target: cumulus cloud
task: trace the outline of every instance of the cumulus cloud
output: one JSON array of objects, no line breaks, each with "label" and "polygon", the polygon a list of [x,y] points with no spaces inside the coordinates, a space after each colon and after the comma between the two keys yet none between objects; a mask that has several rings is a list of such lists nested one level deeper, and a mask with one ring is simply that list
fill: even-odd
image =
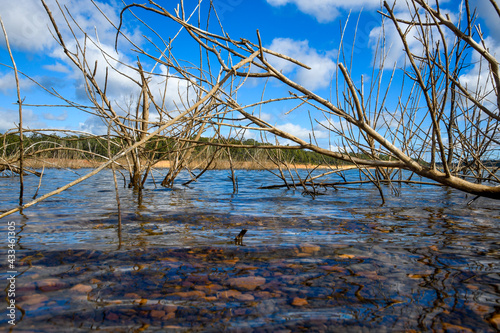
[{"label": "cumulus cloud", "polygon": [[341,124],[340,121],[337,121],[331,118],[326,119],[320,120],[318,125],[323,128],[326,129],[330,130],[340,128]]},{"label": "cumulus cloud", "polygon": [[[10,129],[16,128],[19,123],[19,115],[18,110],[4,108],[0,106],[0,132],[4,132]],[[42,128],[46,127],[44,122],[39,120],[39,116],[30,109],[23,108],[23,128]]]},{"label": "cumulus cloud", "polygon": [[280,58],[274,56],[270,56],[269,62],[275,67],[280,70],[285,74],[293,74],[296,81],[307,88],[313,90],[328,87],[330,83],[336,67],[334,60],[335,52],[333,51],[321,52],[309,46],[308,40],[298,41],[288,38],[275,38],[269,47],[270,49],[293,58],[310,67],[310,70],[299,66]]},{"label": "cumulus cloud", "polygon": [[[18,0],[14,1],[8,0],[0,0],[0,8],[2,8],[2,19],[6,28],[10,43],[12,48],[27,51],[39,51],[54,44],[54,40],[47,28],[49,20],[40,1],[34,0]],[[5,44],[5,39],[2,33],[0,39],[1,44]]]},{"label": "cumulus cloud", "polygon": [[[399,67],[404,67],[406,56],[403,43],[399,34],[392,22],[386,22],[383,26],[380,24],[372,29],[369,34],[369,44],[373,53],[377,55],[376,63],[381,66],[383,59],[383,64],[385,68],[391,69],[395,64]],[[416,26],[410,27],[400,22],[400,28],[405,35],[406,42],[411,52],[417,55],[423,55],[425,51],[422,41],[421,29]],[[414,19],[413,14],[413,10],[410,11],[406,5],[399,4],[395,9],[395,16],[399,19],[406,21],[411,21]],[[441,9],[443,15],[449,15],[453,23],[458,24],[459,15],[450,11],[445,8]],[[433,26],[430,33],[434,37],[431,42],[442,44],[440,32]],[[452,45],[454,36],[448,29],[443,29],[443,34],[448,45]],[[426,18],[422,16],[422,21]]]},{"label": "cumulus cloud", "polygon": [[[11,92],[16,90],[16,83],[15,76],[13,72],[10,72],[6,73],[0,73],[0,91],[5,94],[7,94]],[[35,84],[30,80],[29,80],[20,76],[19,78],[20,84],[20,89],[25,90],[25,89],[29,89]]]},{"label": "cumulus cloud", "polygon": [[[490,68],[485,60],[481,56],[479,53],[475,52],[472,56],[471,63],[475,65],[470,70],[470,71],[460,76],[459,79],[460,83],[470,91],[473,96],[476,94],[486,107],[494,109],[496,104],[496,95],[494,92],[494,88],[490,72]],[[495,38],[489,37],[485,39],[485,45],[487,45],[489,52],[494,55],[496,59],[500,59],[500,42],[496,42]],[[480,96],[486,96],[486,99],[481,99]]]},{"label": "cumulus cloud", "polygon": [[[44,50],[58,46],[48,27],[52,25],[40,1],[36,0],[0,0],[0,8],[2,8],[2,18],[4,22],[11,46],[15,49],[35,52]],[[83,30],[91,34],[95,32],[99,32],[99,39],[105,43],[111,43],[114,39],[115,34],[107,19],[103,16],[95,6],[86,1],[70,0],[58,0],[62,8],[68,8],[71,12],[72,16]],[[112,22],[117,23],[119,19],[118,6],[112,6],[112,4],[97,1],[95,2]],[[63,16],[54,0],[48,0],[46,2],[57,22],[64,22]],[[71,37],[71,32],[68,27],[61,24],[60,29],[64,37]],[[0,40],[4,44],[4,37],[1,33]],[[73,31],[78,33],[78,27]]]},{"label": "cumulus cloud", "polygon": [[[295,136],[301,139],[306,141],[310,141],[310,139],[313,139],[313,131],[310,129],[305,128],[300,125],[294,124],[289,122],[281,125],[275,126],[279,129]],[[317,139],[321,139],[326,138],[328,137],[328,133],[324,131],[320,130],[314,130],[314,137]]]},{"label": "cumulus cloud", "polygon": [[108,130],[108,125],[104,122],[102,118],[95,116],[89,116],[83,123],[79,123],[79,130],[84,132],[93,134],[98,135],[103,135],[107,134]]},{"label": "cumulus cloud", "polygon": [[477,8],[477,12],[479,17],[484,20],[485,23],[488,28],[489,32],[489,37],[493,38],[496,42],[500,42],[500,20],[498,19],[498,15],[489,1],[478,0],[474,0],[471,2],[473,7]]},{"label": "cumulus cloud", "polygon": [[[119,12],[123,5],[118,1],[96,1],[100,11],[94,6],[86,1],[70,0],[58,0],[64,11],[67,7],[78,26],[69,19],[76,37],[72,35],[72,31],[66,26],[63,16],[54,0],[47,0],[47,4],[59,25],[60,32],[65,40],[66,47],[88,65],[87,71],[93,72],[96,63],[95,78],[103,91],[105,86],[108,99],[112,100],[118,113],[123,114],[127,109],[127,103],[132,99],[136,101],[142,89],[136,82],[140,82],[140,75],[131,67],[136,67],[136,55],[130,52],[130,45],[122,40],[118,45],[118,52],[114,47],[116,31],[107,19],[117,25],[119,20]],[[52,26],[42,5],[39,0],[22,0],[16,1],[0,0],[2,14],[11,45],[15,50],[34,54],[42,52],[51,59],[40,67],[53,73],[45,76],[37,76],[37,80],[49,88],[65,89],[69,87],[75,88],[73,93],[62,92],[70,99],[88,100],[87,86],[82,74],[58,45],[50,31]],[[165,90],[167,69],[163,66],[158,66],[156,71],[160,76],[153,76],[150,81],[150,89],[157,101],[165,101],[165,107],[170,110],[190,104],[187,98],[196,96],[185,79],[170,77]],[[79,126],[85,131],[98,134],[105,129],[98,119],[90,118]],[[9,93],[15,86],[13,75],[0,73],[0,92]],[[126,26],[121,29],[138,45],[142,39],[139,28]],[[21,88],[26,88],[32,85],[31,81],[23,80]],[[46,120],[58,120],[51,114],[44,114]],[[152,104],[151,117],[156,116]],[[80,28],[88,34],[86,39]],[[83,46],[86,50],[83,57]],[[147,64],[143,64],[147,72]],[[0,36],[0,48],[2,42]],[[106,17],[99,12],[105,13]]]},{"label": "cumulus cloud", "polygon": [[48,113],[50,112],[43,113],[43,118],[47,120],[52,120],[63,121],[67,119],[68,115],[67,111],[65,109],[61,114],[57,115],[53,113]]},{"label": "cumulus cloud", "polygon": [[45,69],[54,72],[67,73],[71,73],[71,71],[67,66],[62,64],[59,62],[56,63],[51,65],[47,65],[41,66]]},{"label": "cumulus cloud", "polygon": [[289,4],[293,4],[301,11],[316,18],[318,22],[324,23],[334,21],[343,11],[358,10],[363,8],[366,9],[370,9],[380,7],[380,0],[352,0],[348,1],[342,0],[266,0],[270,5],[278,7]]},{"label": "cumulus cloud", "polygon": [[[65,14],[72,25],[73,31],[66,25],[63,15],[54,0],[48,0],[47,3],[55,19],[59,24],[59,29],[69,50],[82,57],[82,50],[77,48],[77,44],[73,35],[75,32],[77,40],[81,46],[85,45],[85,61],[92,67],[97,60],[98,66],[96,71],[99,82],[103,85],[106,74],[106,67],[112,66],[126,75],[133,75],[132,70],[119,62],[127,63],[127,59],[122,53],[118,54],[114,49],[116,30],[108,21],[108,19],[116,25],[119,20],[119,11],[121,7],[117,2],[96,2],[100,9],[85,1],[71,0],[59,0],[62,9],[69,10],[76,23],[72,22],[68,14]],[[76,96],[86,98],[83,81],[78,70],[69,60],[54,38],[49,18],[39,0],[20,0],[16,1],[0,0],[0,6],[11,46],[15,50],[35,54],[41,52],[55,60],[53,64],[46,64],[41,67],[52,72],[66,74],[69,80],[76,80]],[[110,94],[120,96],[124,93],[129,93],[133,84],[127,77],[110,70],[110,74],[108,78],[108,90]],[[132,31],[126,27],[122,30],[136,42],[140,37],[140,33],[137,29]],[[83,33],[80,28],[94,40],[95,44],[85,39]],[[3,33],[0,37],[0,47],[4,42]],[[0,89],[5,89],[5,81],[0,87]]]},{"label": "cumulus cloud", "polygon": [[273,115],[269,113],[261,112],[258,115],[258,117],[262,120],[266,122],[271,122],[273,118]]},{"label": "cumulus cloud", "polygon": [[[471,57],[465,60],[471,64],[462,74],[459,79],[462,85],[466,87],[473,95],[477,94],[478,98],[482,100],[483,104],[491,109],[495,109],[496,97],[494,92],[488,65],[478,52],[472,51]],[[370,35],[370,44],[374,52],[382,32],[384,33],[384,49],[378,50],[379,54],[385,56],[385,68],[391,68],[395,63],[398,67],[409,66],[408,62],[405,63],[406,56],[401,39],[393,24],[389,23],[383,27],[379,26],[371,30]],[[488,26],[490,35],[484,38],[484,43],[489,52],[499,59],[500,55],[500,23],[498,20],[498,16],[489,2],[475,0],[471,2],[471,7],[477,9],[479,20],[475,23],[484,23]],[[414,27],[408,28],[403,24],[401,24],[402,29],[406,34],[406,41],[412,53],[419,55],[424,54],[424,49],[421,42],[420,29]],[[458,26],[461,18],[463,24],[466,15],[464,9],[457,6],[450,6],[447,8],[441,8],[442,12],[450,17],[451,21]],[[398,5],[395,10],[398,18],[409,21],[411,20],[411,15],[409,11]],[[455,36],[449,29],[443,29],[445,41],[451,47],[455,41]],[[441,37],[436,28],[432,28],[432,33],[436,38],[433,42],[442,44]],[[395,121],[389,117],[383,117],[386,122],[383,126],[393,128]]]}]

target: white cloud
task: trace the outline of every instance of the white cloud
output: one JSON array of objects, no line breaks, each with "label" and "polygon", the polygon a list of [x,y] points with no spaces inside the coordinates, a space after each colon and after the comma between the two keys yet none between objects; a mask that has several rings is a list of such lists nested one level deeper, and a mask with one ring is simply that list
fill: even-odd
[{"label": "white cloud", "polygon": [[[139,88],[129,77],[139,81],[139,76],[137,72],[124,64],[129,62],[126,56],[122,53],[118,53],[114,50],[113,46],[104,44],[96,45],[87,41],[86,46],[85,60],[89,67],[91,72],[94,72],[94,67],[97,62],[97,67],[95,71],[95,79],[103,91],[106,83],[106,91],[109,99],[120,99],[128,95],[138,93]],[[69,77],[77,80],[76,85],[76,95],[83,99],[87,98],[85,89],[86,87],[82,73],[77,69],[61,50],[57,49],[51,56],[58,58],[72,68],[73,72]],[[77,47],[75,40],[67,43],[68,48],[76,53]],[[83,39],[78,42],[83,45]]]},{"label": "white cloud", "polygon": [[[183,104],[187,106],[192,103],[198,95],[197,93],[188,80],[170,76],[166,78],[168,71],[164,64],[159,67],[163,76],[154,76],[150,84],[150,89],[157,101],[161,101],[165,100],[165,106],[170,110],[178,108],[183,109]],[[164,89],[166,84],[166,90]]]},{"label": "white cloud", "polygon": [[[103,90],[106,82],[107,99],[114,100],[123,106],[131,97],[137,99],[141,89],[133,80],[140,81],[140,75],[131,67],[136,67],[136,55],[130,56],[130,43],[120,40],[118,53],[114,47],[116,31],[107,18],[118,25],[120,9],[124,6],[119,2],[111,1],[107,3],[96,1],[100,9],[107,15],[106,19],[89,1],[67,0],[59,0],[61,7],[70,11],[78,26],[72,22],[70,17],[66,13],[77,39],[73,36],[54,0],[46,1],[59,27],[68,49],[88,64],[88,71],[93,72],[96,63],[95,79]],[[13,48],[28,53],[42,52],[53,59],[39,67],[57,73],[58,81],[53,83],[48,77],[38,77],[39,81],[48,83],[49,90],[56,82],[64,82],[65,88],[69,85],[75,87],[74,96],[64,96],[73,99],[75,95],[79,100],[88,100],[87,87],[82,74],[57,44],[49,30],[52,26],[42,5],[39,0],[24,0],[16,1],[0,0],[4,22],[9,35],[9,40]],[[186,100],[187,96],[195,98],[196,94],[188,94],[189,86],[186,80],[170,77],[165,93],[165,75],[151,78],[150,88],[158,102],[165,101],[165,105],[169,110],[189,104]],[[0,72],[0,92],[6,93],[16,85],[10,73],[3,76]],[[141,34],[138,29],[131,30],[125,25],[122,29],[135,43],[140,44]],[[86,130],[95,132],[102,130],[101,125],[92,119],[81,125]],[[160,75],[168,74],[163,65],[156,68]],[[27,87],[32,81],[25,80],[21,82]],[[85,38],[80,28],[89,35]],[[147,64],[143,64],[145,71],[149,70]]]},{"label": "white cloud", "polygon": [[47,113],[49,112],[43,113],[43,118],[47,120],[52,120],[63,121],[67,119],[68,115],[67,111],[65,109],[61,114],[57,115],[53,113]]},{"label": "white cloud", "polygon": [[[406,56],[403,43],[402,42],[399,34],[392,22],[386,22],[385,27],[379,26],[372,29],[369,36],[370,40],[369,44],[371,47],[374,54],[377,53],[377,65],[380,64],[380,57],[384,56],[384,67],[391,69],[395,63],[400,67],[403,66],[404,60]],[[423,49],[422,45],[419,41],[418,37],[419,29],[413,28],[407,31],[405,26],[402,25],[403,32],[406,32],[406,41],[411,51],[415,54],[421,55]],[[397,17],[404,20],[411,20],[410,13],[406,12],[397,13]],[[379,40],[383,40],[383,44],[379,44]],[[378,47],[378,50],[374,49]]]},{"label": "white cloud", "polygon": [[91,133],[97,135],[103,135],[107,134],[108,130],[108,126],[100,117],[94,116],[90,116],[90,117],[86,119],[83,123],[79,123],[79,130],[87,133]]},{"label": "white cloud", "polygon": [[66,73],[71,73],[71,71],[68,67],[64,65],[59,62],[56,63],[51,65],[46,65],[42,66],[44,69],[55,72]]},{"label": "white cloud", "polygon": [[342,125],[340,121],[337,121],[330,118],[329,118],[321,121],[319,121],[318,127],[324,130],[336,130],[334,129],[340,130]]},{"label": "white cloud", "polygon": [[491,1],[477,0],[473,0],[471,3],[472,7],[477,9],[478,16],[484,20],[489,31],[489,37],[495,38],[495,41],[500,42],[500,21],[497,13],[494,9],[490,2]]},{"label": "white cloud", "polygon": [[273,115],[269,113],[261,112],[258,115],[258,117],[262,120],[266,122],[268,122],[272,121],[273,117]]},{"label": "white cloud", "polygon": [[[392,69],[395,63],[399,67],[404,67],[406,56],[403,43],[399,34],[394,25],[390,20],[386,20],[384,26],[379,25],[371,30],[369,34],[369,46],[371,47],[373,54],[377,54],[376,64],[380,65],[381,57],[385,57],[384,62],[384,68]],[[410,51],[414,54],[419,56],[424,54],[424,48],[422,44],[422,30],[416,25],[408,28],[408,25],[401,23],[399,25],[401,30],[405,35],[405,39]],[[406,21],[411,21],[414,19],[413,14],[413,9],[410,11],[406,5],[399,4],[395,9],[394,15],[399,19]],[[442,44],[441,36],[438,30],[434,27],[429,34],[433,35],[432,42]],[[448,45],[452,45],[454,36],[448,29],[442,29],[444,37]],[[453,22],[457,21],[458,15],[442,8],[442,14],[450,16]],[[426,19],[422,14],[422,20]]]},{"label": "white cloud", "polygon": [[330,145],[329,148],[330,151],[335,152],[344,153],[345,151],[345,147],[341,146],[334,145]]},{"label": "white cloud", "polygon": [[[53,36],[47,27],[52,26],[48,16],[40,0],[0,0],[0,8],[2,8],[2,19],[4,22],[11,46],[15,49],[34,52],[39,51],[44,51],[58,46]],[[108,21],[93,4],[88,1],[70,0],[59,0],[62,9],[68,8],[72,16],[81,28],[90,35],[98,34],[100,42],[110,44],[114,43],[115,35],[115,31]],[[66,25],[63,16],[54,0],[47,0],[46,3],[55,19],[59,24],[59,29],[65,39],[71,39],[72,33]],[[119,21],[119,12],[120,6],[102,2],[96,1],[96,3],[99,7],[113,23],[117,24]],[[138,31],[130,32],[125,28],[123,31],[136,38],[138,37]],[[81,34],[78,27],[74,27],[74,31],[77,35]],[[0,33],[0,42],[4,45],[4,36]],[[71,21],[71,17],[66,13],[67,18]]]},{"label": "white cloud", "polygon": [[269,61],[274,67],[286,74],[295,73],[294,79],[300,84],[311,90],[328,87],[335,72],[336,65],[334,61],[335,52],[331,51],[320,53],[315,49],[310,47],[308,40],[298,41],[287,38],[275,38],[269,47],[272,50],[291,57],[310,67],[310,70],[299,66],[280,58],[271,55]]},{"label": "white cloud", "polygon": [[[19,123],[19,115],[18,110],[4,108],[0,107],[0,132],[4,132],[10,129],[16,128]],[[39,121],[39,118],[37,114],[33,112],[33,110],[23,108],[23,128],[42,128],[46,127],[44,122]]]},{"label": "white cloud", "polygon": [[289,122],[282,125],[275,126],[279,129],[295,136],[305,141],[309,142],[310,140],[314,140],[314,138],[318,139],[328,138],[328,133],[322,130],[314,130],[314,136],[313,138],[313,131],[309,129],[305,128],[300,125],[294,124]]},{"label": "white cloud", "polygon": [[[4,74],[0,73],[0,91],[5,94],[8,94],[16,90],[16,82],[14,73],[12,71]],[[19,75],[20,87],[21,91],[22,90],[30,89],[34,84],[31,80],[26,79]],[[12,102],[16,102],[14,99]]]},{"label": "white cloud", "polygon": [[[18,0],[14,1],[8,0],[0,0],[0,8],[2,8],[2,18],[9,38],[9,42],[12,48],[16,49],[34,51],[39,51],[54,44],[54,40],[47,28],[49,20],[40,1],[36,0]],[[0,38],[1,44],[6,43],[3,34],[0,34]]]},{"label": "white cloud", "polygon": [[[72,32],[68,26],[60,10],[54,0],[46,0],[48,5],[58,25],[67,47],[82,59],[82,50],[77,50],[76,43],[73,33],[75,33],[82,49],[85,45],[85,59],[92,69],[96,60],[98,62],[97,75],[98,80],[103,86],[106,74],[106,68],[110,65],[127,75],[137,78],[137,74],[119,61],[127,62],[125,52],[117,54],[114,49],[116,30],[108,21],[108,19],[117,25],[119,18],[119,12],[122,6],[118,2],[112,1],[108,3],[95,1],[106,17],[92,4],[87,1],[69,0],[59,0],[62,10],[70,10],[71,18],[66,12],[66,17],[72,26]],[[67,79],[73,80],[77,78],[76,89],[76,96],[87,98],[81,74],[67,57],[52,35],[51,30],[53,30],[47,14],[39,0],[0,0],[0,8],[2,8],[2,17],[9,37],[9,41],[13,49],[35,54],[41,52],[54,59],[54,63],[40,66],[47,70],[68,75]],[[112,98],[116,96],[119,98],[123,95],[135,90],[134,84],[127,78],[109,69],[108,90]],[[138,30],[130,31],[125,27],[121,30],[136,41],[140,35]],[[86,43],[80,28],[99,45],[97,46],[87,40]],[[0,84],[0,90],[4,91],[6,83]],[[0,46],[3,41],[3,34],[0,34]],[[110,56],[104,56],[102,51],[107,52]],[[78,25],[72,22],[71,16]]]},{"label": "white cloud", "polygon": [[[470,93],[474,96],[477,94],[483,105],[484,105],[492,110],[496,108],[496,94],[494,93],[494,89],[489,69],[490,68],[486,61],[485,61],[478,52],[474,52],[471,61],[474,65],[469,72],[462,75],[459,78],[460,83],[467,88]],[[491,37],[485,38],[485,45],[487,45],[489,52],[499,59],[500,55],[500,43],[498,43]],[[481,96],[483,96],[486,95],[487,99],[481,100]]]},{"label": "white cloud", "polygon": [[348,1],[342,0],[266,0],[270,5],[278,7],[288,4],[295,4],[299,10],[307,14],[314,16],[320,23],[330,22],[336,19],[340,15],[342,11],[346,11],[364,9],[371,9],[380,7],[380,0],[352,0]]}]

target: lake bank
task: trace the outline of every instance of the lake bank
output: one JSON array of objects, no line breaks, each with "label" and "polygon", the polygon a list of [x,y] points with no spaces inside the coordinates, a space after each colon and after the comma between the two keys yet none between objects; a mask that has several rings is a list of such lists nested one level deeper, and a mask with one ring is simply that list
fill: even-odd
[{"label": "lake bank", "polygon": [[[104,162],[82,159],[70,159],[48,158],[43,159],[33,159],[25,161],[25,166],[34,169],[51,168],[62,169],[66,168],[70,169],[97,168]],[[277,169],[277,167],[274,163],[267,161],[262,162],[246,161],[233,161],[233,169],[244,170],[256,170]],[[316,168],[323,169],[350,169],[354,167],[351,165],[319,165],[321,166],[310,164],[289,164],[289,169],[307,169],[311,170]],[[223,170],[230,169],[230,163],[226,160],[219,160],[221,161],[216,161],[208,168],[211,170]],[[159,169],[168,169],[171,165],[171,161],[160,161],[155,163],[153,167]],[[205,166],[204,162],[194,162],[188,167],[191,169],[200,169]],[[123,166],[126,166],[126,160],[122,160],[118,162]]]}]

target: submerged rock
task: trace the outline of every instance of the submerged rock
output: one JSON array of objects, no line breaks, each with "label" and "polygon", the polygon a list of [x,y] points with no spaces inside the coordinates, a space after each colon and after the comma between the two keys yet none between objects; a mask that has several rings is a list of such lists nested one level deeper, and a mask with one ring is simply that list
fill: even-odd
[{"label": "submerged rock", "polygon": [[319,251],[320,251],[321,247],[320,246],[308,243],[303,243],[299,245],[299,246],[302,253],[311,254],[313,254]]},{"label": "submerged rock", "polygon": [[70,289],[72,292],[83,293],[88,293],[93,290],[92,286],[88,285],[80,284],[78,284],[74,286]]},{"label": "submerged rock", "polygon": [[254,290],[258,287],[263,285],[266,283],[266,279],[262,277],[254,276],[247,276],[249,277],[232,278],[228,280],[229,284],[233,287],[242,288],[240,289]]},{"label": "submerged rock", "polygon": [[303,298],[295,297],[292,302],[292,305],[297,306],[303,306],[308,304],[307,300]]},{"label": "submerged rock", "polygon": [[59,290],[62,289],[66,288],[67,285],[59,279],[55,278],[49,278],[37,282],[36,284],[39,290],[46,292]]}]

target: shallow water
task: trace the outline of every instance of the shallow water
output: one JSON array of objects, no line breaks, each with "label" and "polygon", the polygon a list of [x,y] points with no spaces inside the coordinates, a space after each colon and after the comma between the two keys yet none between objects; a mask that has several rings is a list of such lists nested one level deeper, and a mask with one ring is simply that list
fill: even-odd
[{"label": "shallow water", "polygon": [[[0,319],[0,327],[23,331],[204,331],[221,332],[276,331],[476,331],[493,332],[500,329],[500,202],[481,198],[469,206],[465,205],[471,198],[462,193],[439,187],[421,186],[399,186],[400,196],[387,195],[387,202],[383,207],[377,190],[367,185],[330,189],[313,200],[298,190],[257,190],[259,186],[278,182],[269,173],[262,171],[237,171],[239,192],[233,195],[228,171],[209,171],[203,178],[187,187],[179,185],[189,176],[181,173],[174,189],[160,188],[150,177],[141,199],[128,188],[119,188],[123,223],[119,229],[113,181],[109,170],[18,214],[0,220],[2,236],[0,275],[6,287],[2,299],[8,300],[7,223],[16,222],[16,326],[11,326],[5,309]],[[40,196],[79,177],[74,172],[60,170],[45,170]],[[16,207],[18,184],[16,178],[0,178],[0,210]],[[34,195],[39,179],[31,176],[27,179],[25,202]],[[232,239],[243,229],[248,230],[241,245],[236,245]],[[155,181],[161,182],[161,174],[155,173]],[[90,170],[76,170],[81,175]]]}]

